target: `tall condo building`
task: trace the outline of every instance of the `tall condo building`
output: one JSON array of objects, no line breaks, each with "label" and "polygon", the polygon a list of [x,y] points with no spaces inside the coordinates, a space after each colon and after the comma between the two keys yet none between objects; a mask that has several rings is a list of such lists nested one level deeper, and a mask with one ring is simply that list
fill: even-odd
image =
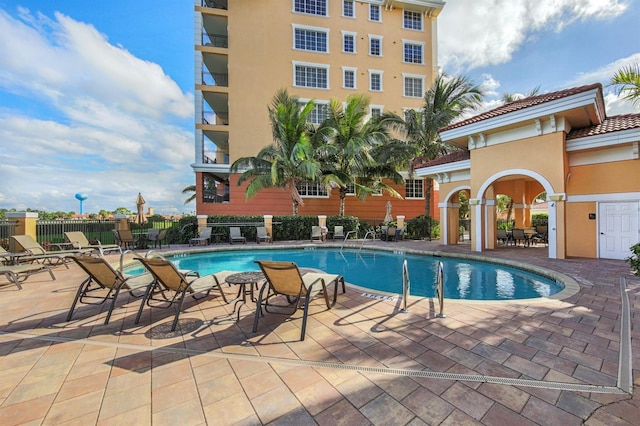
[{"label": "tall condo building", "polygon": [[[240,157],[254,156],[273,141],[267,109],[277,91],[284,88],[303,102],[312,100],[316,106],[311,115],[313,123],[320,124],[325,117],[330,99],[346,100],[349,95],[364,94],[370,99],[369,112],[371,117],[388,110],[401,115],[405,109],[420,108],[425,93],[437,73],[437,17],[444,6],[444,1],[432,0],[194,0],[195,83],[195,161],[192,165],[196,178],[197,214],[291,214],[290,195],[279,189],[265,190],[252,199],[245,199],[245,187],[237,185],[239,174],[230,173],[230,165]],[[392,200],[394,212],[410,218],[423,213],[425,208],[424,181],[407,175],[406,183],[395,188],[405,199],[392,199],[386,193],[370,196],[363,202],[352,196],[347,197],[346,214],[368,219],[384,218],[386,201]],[[302,215],[337,215],[339,206],[338,189],[328,192],[322,187],[310,182],[299,187],[305,204],[299,208]]]}]

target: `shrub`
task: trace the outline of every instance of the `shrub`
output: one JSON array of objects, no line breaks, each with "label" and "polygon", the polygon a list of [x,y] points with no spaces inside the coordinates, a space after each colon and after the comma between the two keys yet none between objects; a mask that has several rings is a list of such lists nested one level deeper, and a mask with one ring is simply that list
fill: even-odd
[{"label": "shrub", "polygon": [[626,258],[625,257],[625,261],[630,264],[632,271],[636,276],[640,276],[640,242],[630,247],[631,252],[632,251],[633,255]]}]

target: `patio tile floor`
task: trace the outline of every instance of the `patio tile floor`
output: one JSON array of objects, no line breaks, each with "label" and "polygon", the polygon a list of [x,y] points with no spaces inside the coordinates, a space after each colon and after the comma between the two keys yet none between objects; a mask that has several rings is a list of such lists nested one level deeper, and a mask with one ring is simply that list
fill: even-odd
[{"label": "patio tile floor", "polygon": [[[219,297],[187,302],[176,333],[169,332],[173,312],[146,308],[138,326],[134,322],[139,300],[123,297],[106,327],[102,307],[79,306],[71,322],[65,322],[67,309],[84,274],[75,266],[55,268],[56,281],[37,275],[26,280],[21,291],[11,285],[0,286],[0,425],[39,424],[155,424],[214,425],[295,424],[345,425],[494,424],[632,425],[640,423],[640,313],[640,283],[623,261],[570,258],[565,260],[547,259],[547,248],[502,247],[479,255],[531,264],[570,276],[581,284],[578,293],[566,299],[529,303],[474,303],[445,301],[446,318],[437,318],[438,300],[411,298],[408,313],[400,313],[398,300],[369,297],[350,285],[331,310],[312,302],[305,341],[299,341],[300,313],[291,318],[268,316],[261,320],[257,333],[252,333],[253,311],[245,306],[237,324],[232,313],[233,305],[224,305]],[[620,382],[618,377],[623,299],[618,281],[625,276],[630,309],[634,393],[614,392]],[[445,246],[426,241],[376,242],[370,244],[405,249],[452,252],[472,256],[469,245]],[[172,246],[171,251],[191,248]],[[235,288],[227,289],[231,299]]]}]

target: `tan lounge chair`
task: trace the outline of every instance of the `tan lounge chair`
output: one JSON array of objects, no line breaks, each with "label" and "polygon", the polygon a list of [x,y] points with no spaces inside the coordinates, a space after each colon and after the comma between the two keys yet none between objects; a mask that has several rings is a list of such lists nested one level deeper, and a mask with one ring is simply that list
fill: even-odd
[{"label": "tan lounge chair", "polygon": [[323,241],[322,229],[321,226],[312,226],[311,235],[311,241],[317,240],[322,241]]},{"label": "tan lounge chair", "polygon": [[[269,312],[270,307],[278,308],[277,314],[291,315],[295,313],[304,298],[302,326],[300,340],[304,340],[310,299],[321,292],[328,310],[336,303],[339,282],[342,283],[343,294],[345,290],[344,278],[340,275],[315,272],[309,272],[302,275],[297,265],[292,262],[256,261],[265,275],[266,281],[259,293],[253,328],[253,332],[257,332],[258,322],[264,305],[265,312]],[[326,286],[334,283],[334,292],[333,303],[330,304]],[[273,298],[278,298],[278,303],[269,302]],[[285,311],[281,312],[284,307]]]},{"label": "tan lounge chair", "polygon": [[11,265],[0,265],[0,274],[3,274],[9,281],[17,286],[20,291],[22,289],[21,282],[25,281],[30,276],[39,273],[48,272],[53,280],[56,279],[50,266],[42,264],[37,263],[33,264]]},{"label": "tan lounge chair", "polygon": [[158,244],[161,249],[163,240],[167,245],[169,247],[167,240],[167,236],[168,230],[166,229],[162,229],[160,230],[156,228],[150,228],[147,234],[147,239],[149,244],[153,243],[154,248],[156,248]]},{"label": "tan lounge chair", "polygon": [[344,227],[342,226],[334,226],[334,230],[332,236],[333,239],[344,239],[345,237],[344,231]]},{"label": "tan lounge chair", "polygon": [[[76,264],[89,275],[80,285],[67,316],[66,321],[70,321],[72,317],[74,310],[78,302],[93,305],[97,305],[102,304],[108,300],[111,300],[109,308],[104,324],[108,324],[117,299],[122,289],[139,298],[141,294],[136,296],[132,291],[145,289],[152,285],[154,281],[153,276],[148,273],[137,275],[126,275],[115,269],[102,257],[93,257],[80,255],[72,258]],[[95,291],[106,291],[106,294],[99,296],[96,295]],[[94,303],[90,300],[96,300]]]},{"label": "tan lounge chair", "polygon": [[72,245],[76,249],[81,249],[90,248],[95,250],[99,252],[101,256],[106,252],[117,251],[120,253],[122,253],[121,247],[116,244],[101,244],[99,240],[96,244],[91,244],[83,232],[79,231],[69,231],[64,233],[66,238]]},{"label": "tan lounge chair", "polygon": [[35,262],[42,263],[46,263],[53,266],[64,264],[67,268],[69,267],[65,264],[70,261],[72,257],[78,254],[88,254],[93,252],[93,249],[60,250],[51,252],[47,251],[29,235],[17,235],[11,237],[21,251],[28,253],[28,255],[22,256],[16,259],[20,263],[31,263]]},{"label": "tan lounge chair", "polygon": [[[237,272],[231,271],[223,271],[201,277],[180,271],[169,261],[165,259],[149,258],[137,258],[153,276],[156,284],[148,287],[140,306],[134,323],[138,324],[145,304],[150,307],[158,307],[167,308],[176,303],[178,304],[172,326],[170,331],[175,331],[180,313],[182,309],[185,298],[188,292],[196,299],[200,299],[209,295],[214,288],[218,290],[224,302],[229,303],[220,285],[227,276]],[[193,293],[206,293],[201,297],[196,297]],[[154,297],[155,292],[160,293],[161,297]],[[169,292],[173,292],[173,296],[168,296]],[[161,302],[154,305],[150,302]]]}]

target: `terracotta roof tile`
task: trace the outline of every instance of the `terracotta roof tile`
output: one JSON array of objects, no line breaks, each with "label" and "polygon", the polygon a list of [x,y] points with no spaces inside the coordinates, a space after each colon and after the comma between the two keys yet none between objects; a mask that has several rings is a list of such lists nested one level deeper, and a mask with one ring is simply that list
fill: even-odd
[{"label": "terracotta roof tile", "polygon": [[587,85],[539,95],[525,98],[508,103],[489,111],[477,115],[468,119],[447,126],[439,130],[439,132],[450,130],[456,128],[462,127],[469,124],[475,123],[520,110],[570,96],[580,93],[595,89],[602,90],[602,86],[599,82],[595,84]]},{"label": "terracotta roof tile", "polygon": [[464,149],[456,151],[426,162],[419,164],[415,166],[416,169],[425,167],[429,167],[444,164],[452,163],[471,159],[470,158],[470,151],[465,149]]},{"label": "terracotta roof tile", "polygon": [[627,114],[625,115],[620,115],[606,118],[601,124],[577,129],[572,129],[567,136],[567,140],[604,134],[619,131],[637,128],[640,128],[640,114]]}]

